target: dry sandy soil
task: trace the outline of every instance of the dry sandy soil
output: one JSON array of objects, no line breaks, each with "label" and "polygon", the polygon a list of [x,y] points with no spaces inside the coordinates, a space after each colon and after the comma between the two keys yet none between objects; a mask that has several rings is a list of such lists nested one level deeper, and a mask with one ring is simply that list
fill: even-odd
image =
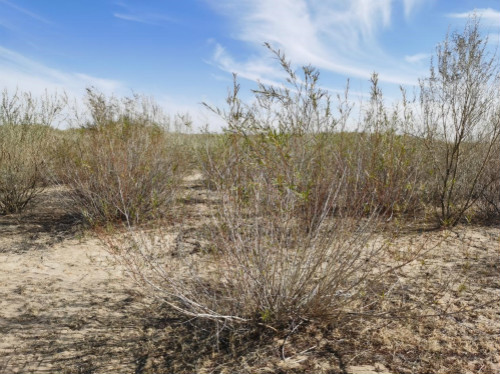
[{"label": "dry sandy soil", "polygon": [[[246,372],[264,373],[281,372],[365,373],[500,373],[500,241],[500,226],[478,227],[461,227],[451,233],[429,232],[423,234],[440,241],[442,246],[427,261],[439,258],[440,265],[456,273],[469,268],[462,287],[449,295],[444,314],[438,317],[414,319],[357,321],[347,325],[324,328],[310,327],[288,340],[287,359],[283,361],[280,351],[283,341],[275,337],[255,339],[255,344],[242,344],[242,350],[225,348],[214,351],[209,344],[214,338],[211,331],[200,331],[192,324],[165,310],[161,303],[143,295],[124,270],[114,260],[100,240],[82,229],[76,216],[68,213],[64,190],[50,189],[39,198],[30,211],[20,216],[0,216],[0,373],[30,372],[89,373]],[[191,215],[192,228],[180,239],[194,248],[203,244],[195,229],[198,215],[207,214],[208,194],[196,180],[190,180],[186,188],[185,203]]]}]

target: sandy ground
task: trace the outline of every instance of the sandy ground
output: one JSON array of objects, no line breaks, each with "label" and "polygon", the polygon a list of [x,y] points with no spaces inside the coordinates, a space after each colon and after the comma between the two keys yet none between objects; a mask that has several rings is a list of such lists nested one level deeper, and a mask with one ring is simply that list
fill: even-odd
[{"label": "sandy ground", "polygon": [[56,188],[43,194],[34,208],[22,216],[0,217],[0,372],[52,372],[70,368],[72,372],[93,372],[91,358],[81,356],[85,346],[102,337],[109,343],[109,333],[103,331],[116,324],[109,322],[116,318],[122,318],[127,306],[133,298],[133,286],[119,267],[115,266],[99,240],[85,236],[79,228],[75,218],[61,209],[63,196]]},{"label": "sandy ground", "polygon": [[[168,335],[179,325],[175,318],[170,320],[159,312],[158,303],[144,296],[121,267],[117,265],[101,241],[81,229],[75,216],[65,211],[64,194],[58,189],[49,189],[38,200],[32,209],[23,215],[0,217],[0,373],[36,373],[49,372],[72,373],[102,373],[111,372],[132,373],[169,372],[169,355],[186,354],[188,360],[197,361],[196,353],[176,344]],[[305,350],[296,361],[281,362],[276,358],[273,365],[263,365],[259,372],[300,372],[300,368],[322,367],[322,362],[331,362],[329,373],[413,373],[453,372],[455,365],[462,372],[500,374],[500,260],[500,231],[498,227],[462,228],[449,235],[446,241],[428,260],[438,259],[454,274],[467,266],[470,270],[464,283],[447,307],[448,312],[465,308],[465,313],[447,315],[437,319],[413,321],[382,321],[359,328],[351,342],[343,343],[340,330],[318,337],[313,349]],[[206,193],[194,179],[188,181],[192,190],[185,201],[193,212],[206,215]],[[193,246],[197,238],[186,238],[186,243]],[[348,365],[341,364],[340,353],[348,361]]]}]

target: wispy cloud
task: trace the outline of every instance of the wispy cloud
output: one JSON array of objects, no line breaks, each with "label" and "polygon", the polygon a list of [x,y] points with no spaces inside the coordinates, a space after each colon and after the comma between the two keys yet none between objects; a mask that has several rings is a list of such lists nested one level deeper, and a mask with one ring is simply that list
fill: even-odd
[{"label": "wispy cloud", "polygon": [[407,19],[421,6],[425,3],[429,2],[431,0],[403,0],[405,18]]},{"label": "wispy cloud", "polygon": [[2,27],[11,31],[15,30],[16,28],[9,22],[4,19],[0,19],[0,27]]},{"label": "wispy cloud", "polygon": [[160,25],[166,22],[175,22],[175,19],[169,17],[164,15],[152,14],[142,13],[144,14],[133,14],[117,13],[113,13],[114,17],[122,20],[140,23],[151,25]]},{"label": "wispy cloud", "polygon": [[277,79],[284,77],[283,73],[272,64],[270,60],[260,57],[252,58],[244,62],[238,62],[228,53],[224,47],[217,43],[216,42],[213,58],[219,68],[224,71],[232,73],[236,73],[239,77],[268,84],[277,84]]},{"label": "wispy cloud", "polygon": [[145,11],[129,5],[123,2],[116,2],[115,5],[119,6],[122,10],[118,12],[114,12],[113,15],[116,18],[126,21],[141,23],[145,24],[158,26],[164,24],[164,23],[177,22],[177,20],[167,15],[153,12]]},{"label": "wispy cloud", "polygon": [[475,15],[479,17],[481,21],[485,23],[489,26],[493,26],[500,27],[500,11],[490,8],[477,8],[470,11],[459,13],[450,13],[446,15],[450,18],[465,19]]},{"label": "wispy cloud", "polygon": [[[412,66],[387,55],[378,43],[378,38],[382,30],[390,27],[393,8],[393,0],[353,0],[349,1],[339,0],[241,0],[237,2],[230,0],[207,0],[216,9],[227,16],[234,24],[236,32],[235,37],[256,47],[254,56],[244,62],[236,62],[226,50],[217,44],[213,57],[215,63],[223,70],[239,72],[240,76],[255,80],[272,79],[278,74],[274,70],[262,71],[270,63],[262,61],[266,55],[261,46],[263,42],[268,42],[276,48],[284,50],[289,58],[297,64],[311,64],[321,69],[353,77],[368,79],[374,70],[378,70],[380,81],[402,84],[416,84],[418,74]],[[419,4],[428,0],[404,0],[405,14],[410,15]]]},{"label": "wispy cloud", "polygon": [[0,0],[0,3],[4,4],[8,6],[25,15],[29,16],[29,17],[41,22],[48,24],[52,24],[52,22],[41,16],[25,8],[21,7],[18,5],[6,0]]},{"label": "wispy cloud", "polygon": [[431,56],[431,54],[427,53],[417,53],[417,54],[406,56],[405,56],[404,60],[411,64],[413,64],[422,62],[425,60],[429,60]]},{"label": "wispy cloud", "polygon": [[124,91],[124,86],[121,82],[109,79],[95,77],[86,74],[64,71],[52,68],[40,63],[9,49],[0,46],[0,80],[5,88],[11,90],[20,89],[29,91],[35,94],[43,93],[46,90],[63,90],[74,96],[81,96],[87,86],[94,86],[105,93],[121,92]]},{"label": "wispy cloud", "polygon": [[142,23],[146,23],[144,20],[136,16],[128,14],[118,13],[113,13],[113,15],[116,19],[117,18],[128,21],[138,22]]}]

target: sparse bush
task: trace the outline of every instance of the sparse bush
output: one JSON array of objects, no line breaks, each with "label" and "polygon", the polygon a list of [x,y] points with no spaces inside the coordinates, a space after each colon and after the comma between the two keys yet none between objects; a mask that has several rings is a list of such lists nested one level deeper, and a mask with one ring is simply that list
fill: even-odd
[{"label": "sparse bush", "polygon": [[[366,210],[378,209],[381,213],[388,217],[415,214],[422,209],[420,191],[425,189],[425,180],[421,179],[422,167],[419,161],[419,152],[418,141],[409,134],[415,125],[414,115],[404,90],[402,90],[402,101],[390,112],[384,104],[382,92],[378,83],[378,76],[375,72],[371,78],[371,95],[369,103],[364,107],[362,122],[359,126],[358,132],[352,135],[348,143],[343,145],[341,153],[341,158],[349,169],[357,168],[356,179],[349,179],[348,196],[348,201],[356,201],[356,204],[364,204]],[[371,199],[366,198],[371,195]]]},{"label": "sparse bush", "polygon": [[[242,209],[253,204],[257,197],[253,185],[257,179],[262,184],[258,197],[260,205],[271,212],[282,209],[285,204],[300,219],[305,231],[314,231],[318,226],[321,215],[331,213],[334,207],[331,203],[332,186],[336,186],[339,179],[345,178],[352,171],[345,166],[338,149],[344,135],[341,131],[345,126],[351,109],[347,103],[347,89],[345,100],[338,98],[338,118],[334,118],[330,94],[318,86],[319,72],[310,66],[303,67],[301,77],[292,70],[289,63],[279,51],[274,51],[288,77],[287,86],[277,87],[260,84],[255,92],[256,104],[251,106],[243,104],[238,97],[239,85],[235,82],[233,91],[228,100],[229,111],[210,108],[227,122],[227,128],[220,144],[209,150],[208,160],[205,164],[205,176],[220,191],[232,196]],[[339,195],[344,197],[344,190]]]},{"label": "sparse bush", "polygon": [[120,100],[106,97],[91,90],[88,94],[88,102],[92,119],[85,123],[85,127],[74,131],[71,137],[65,140],[59,148],[59,180],[70,187],[71,193],[77,207],[91,224],[124,221],[131,225],[148,218],[157,213],[164,213],[166,208],[174,202],[175,194],[184,172],[183,149],[177,135],[169,132],[157,107],[137,96]]},{"label": "sparse bush", "polygon": [[[222,201],[214,217],[215,226],[211,238],[211,250],[199,256],[185,253],[167,261],[160,259],[167,251],[168,241],[157,232],[141,233],[132,231],[127,239],[119,239],[110,246],[126,264],[140,282],[145,282],[174,309],[191,317],[209,319],[228,326],[243,325],[245,329],[266,326],[277,331],[293,331],[296,326],[311,321],[337,323],[352,312],[369,315],[376,313],[393,296],[397,298],[398,285],[386,274],[416,257],[422,247],[408,248],[403,256],[392,258],[388,252],[393,235],[385,232],[384,220],[379,219],[380,210],[372,190],[359,190],[356,200],[350,199],[349,183],[365,173],[364,163],[343,161],[340,150],[359,135],[343,133],[349,110],[344,100],[339,99],[338,116],[333,115],[328,94],[318,86],[319,73],[311,67],[304,67],[299,78],[281,53],[275,53],[288,75],[287,86],[276,88],[261,84],[255,92],[257,104],[249,107],[239,100],[237,82],[228,100],[229,111],[212,109],[227,121],[227,128],[219,143],[211,142],[217,154],[206,155],[204,172]],[[182,268],[185,276],[175,275]],[[359,151],[357,146],[349,149]]]},{"label": "sparse bush", "polygon": [[[430,194],[436,196],[437,214],[440,224],[445,226],[456,225],[468,210],[498,177],[486,173],[495,155],[494,149],[499,147],[500,127],[500,118],[497,113],[500,102],[500,72],[496,57],[488,54],[487,41],[481,36],[478,19],[471,18],[463,33],[454,33],[437,48],[437,66],[431,65],[430,77],[420,81],[420,101],[423,123],[422,140],[427,150],[425,163],[429,165],[429,174],[433,181],[429,187],[434,190]],[[490,180],[484,180],[488,176],[494,177]]]},{"label": "sparse bush", "polygon": [[2,92],[0,112],[0,214],[18,213],[24,210],[27,206],[42,190],[48,179],[47,177],[48,171],[47,164],[50,160],[49,147],[53,130],[50,126],[61,112],[64,106],[64,100],[57,95],[53,96],[46,95],[40,98],[34,98],[31,94],[17,92],[11,95],[6,90]]}]

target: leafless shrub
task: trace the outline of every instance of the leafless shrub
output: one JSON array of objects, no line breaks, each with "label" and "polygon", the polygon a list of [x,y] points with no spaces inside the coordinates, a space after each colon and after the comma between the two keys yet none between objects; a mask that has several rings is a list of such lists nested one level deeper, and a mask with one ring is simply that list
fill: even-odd
[{"label": "leafless shrub", "polygon": [[347,141],[360,135],[342,133],[350,107],[339,97],[338,116],[333,116],[329,95],[318,86],[319,73],[311,67],[304,67],[299,78],[279,51],[275,53],[289,77],[284,87],[269,87],[261,84],[255,92],[257,105],[249,106],[239,100],[237,82],[228,99],[228,112],[212,109],[227,121],[226,134],[220,138],[222,146],[215,144],[216,154],[207,154],[205,172],[221,201],[213,220],[215,228],[210,238],[212,249],[202,254],[181,253],[174,258],[162,259],[173,245],[171,239],[156,232],[142,233],[133,230],[124,238],[109,242],[110,247],[127,265],[138,281],[146,285],[177,311],[191,317],[206,319],[228,326],[266,326],[275,331],[293,331],[295,327],[312,320],[337,323],[348,315],[374,315],[389,314],[395,310],[385,309],[388,299],[401,297],[401,293],[395,292],[399,286],[388,274],[410,262],[423,251],[423,246],[408,248],[402,256],[392,257],[389,250],[394,233],[386,232],[385,220],[379,220],[381,210],[373,190],[359,190],[356,200],[350,199],[350,183],[365,173],[365,164],[357,162],[347,163],[342,159],[341,146],[347,146]]},{"label": "leafless shrub", "polygon": [[183,172],[183,149],[176,134],[168,133],[165,123],[157,122],[162,119],[156,106],[149,107],[149,103],[139,96],[119,100],[105,97],[101,94],[91,90],[87,93],[92,121],[83,128],[76,130],[59,147],[59,180],[70,187],[77,207],[90,223],[95,224],[109,222],[125,221],[130,224],[135,224],[155,213],[160,213],[174,202],[176,190]]},{"label": "leafless shrub", "polygon": [[472,17],[462,33],[454,33],[437,48],[437,65],[432,64],[429,78],[420,81],[420,100],[424,127],[422,137],[427,151],[427,161],[433,182],[430,187],[434,189],[438,208],[437,215],[441,225],[456,225],[469,209],[494,180],[489,181],[483,180],[494,156],[494,149],[499,147],[500,125],[500,117],[498,116],[500,73],[496,57],[488,54],[487,41],[481,36],[478,19]]},{"label": "leafless shrub", "polygon": [[5,89],[1,95],[0,118],[0,214],[6,214],[20,212],[41,192],[47,180],[48,169],[47,164],[50,159],[49,148],[53,130],[50,126],[61,112],[64,106],[64,98],[56,95],[52,96],[46,95],[40,98],[35,98],[31,94],[18,92],[10,95]]}]

